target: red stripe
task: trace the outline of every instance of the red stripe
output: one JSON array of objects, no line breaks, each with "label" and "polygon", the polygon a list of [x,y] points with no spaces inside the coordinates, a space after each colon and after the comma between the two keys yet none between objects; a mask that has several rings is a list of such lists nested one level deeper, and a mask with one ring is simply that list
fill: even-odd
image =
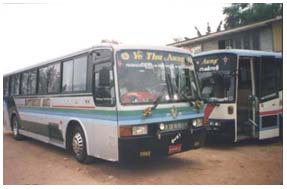
[{"label": "red stripe", "polygon": [[270,115],[281,113],[283,110],[284,109],[280,109],[278,110],[269,111],[261,112],[260,113],[261,116]]},{"label": "red stripe", "polygon": [[215,105],[211,104],[207,104],[207,105],[204,111],[204,123],[208,123],[208,119],[210,115],[215,107]]},{"label": "red stripe", "polygon": [[54,105],[51,107],[64,108],[95,108],[95,106],[75,106],[61,105]]}]

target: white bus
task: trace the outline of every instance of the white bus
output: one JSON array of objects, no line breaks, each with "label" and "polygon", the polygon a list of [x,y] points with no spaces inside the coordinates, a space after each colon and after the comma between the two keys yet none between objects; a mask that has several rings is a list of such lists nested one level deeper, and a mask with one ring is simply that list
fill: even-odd
[{"label": "white bus", "polygon": [[202,98],[207,99],[208,104],[205,110],[205,121],[208,126],[207,129],[210,134],[216,135],[222,138],[229,139],[235,142],[248,138],[265,139],[279,136],[282,132],[282,108],[283,101],[282,97],[283,81],[282,75],[283,71],[282,54],[278,53],[249,50],[217,50],[200,53],[194,56],[194,60],[201,85]]},{"label": "white bus", "polygon": [[199,148],[203,144],[205,136],[205,129],[203,125],[203,113],[204,105],[200,100],[201,98],[192,58],[188,51],[170,47],[148,47],[117,45],[100,45],[46,62],[18,71],[4,75],[4,121],[8,128],[12,130],[15,139],[22,139],[24,135],[71,151],[76,159],[80,162],[87,162],[92,156],[112,161],[128,160],[130,158],[146,158],[164,155],[169,155],[187,150]]}]

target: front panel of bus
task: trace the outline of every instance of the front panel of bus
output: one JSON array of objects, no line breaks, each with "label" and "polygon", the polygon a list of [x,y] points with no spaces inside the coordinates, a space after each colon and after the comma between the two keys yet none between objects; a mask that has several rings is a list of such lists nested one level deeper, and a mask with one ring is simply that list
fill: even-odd
[{"label": "front panel of bus", "polygon": [[207,130],[211,133],[217,134],[229,139],[233,141],[235,140],[236,124],[236,81],[237,57],[235,54],[225,53],[221,53],[219,54],[215,54],[203,56],[195,57],[194,60],[196,66],[201,88],[202,96],[207,102],[207,106],[205,109],[205,113],[204,122],[208,125]]},{"label": "front panel of bus", "polygon": [[118,116],[119,156],[120,160],[135,157],[151,157],[163,155],[167,155],[200,147],[203,143],[204,138],[203,115],[203,103],[199,100],[200,97],[197,78],[194,71],[194,67],[192,59],[190,55],[181,53],[156,50],[140,49],[123,49],[116,52],[117,88],[116,92],[118,97]]}]

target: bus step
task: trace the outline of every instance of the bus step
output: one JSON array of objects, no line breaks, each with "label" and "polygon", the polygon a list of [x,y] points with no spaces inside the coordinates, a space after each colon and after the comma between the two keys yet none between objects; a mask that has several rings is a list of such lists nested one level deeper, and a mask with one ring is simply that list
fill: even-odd
[{"label": "bus step", "polygon": [[240,141],[250,139],[252,138],[252,136],[244,134],[238,134],[237,139],[237,141]]}]

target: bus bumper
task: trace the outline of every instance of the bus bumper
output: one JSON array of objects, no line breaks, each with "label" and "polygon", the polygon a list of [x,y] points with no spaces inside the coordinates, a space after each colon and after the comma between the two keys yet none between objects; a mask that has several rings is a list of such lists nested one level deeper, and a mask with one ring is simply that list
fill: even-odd
[{"label": "bus bumper", "polygon": [[123,161],[141,158],[151,158],[155,157],[166,156],[185,151],[199,148],[204,145],[205,137],[206,133],[205,131],[205,127],[202,127],[190,130],[176,131],[165,133],[161,133],[160,136],[137,136],[133,137],[119,138],[119,161]]},{"label": "bus bumper", "polygon": [[[216,119],[218,120],[213,120],[211,121],[219,123],[216,127],[213,123],[212,125],[210,124],[206,126],[206,132],[208,136],[220,137],[221,138],[229,141],[234,141],[235,131],[235,120],[222,120]],[[210,120],[209,124],[211,122]]]}]

